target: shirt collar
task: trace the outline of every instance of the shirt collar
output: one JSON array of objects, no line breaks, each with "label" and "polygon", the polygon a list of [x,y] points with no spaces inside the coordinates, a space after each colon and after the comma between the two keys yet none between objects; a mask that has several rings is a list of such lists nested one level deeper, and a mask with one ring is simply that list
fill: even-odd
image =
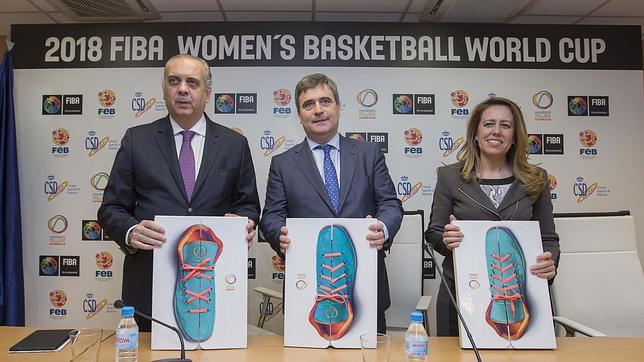
[{"label": "shirt collar", "polygon": [[[328,144],[332,146],[337,150],[339,151],[340,145],[340,136],[338,132],[329,142],[325,143]],[[306,138],[306,140],[310,149],[314,150],[317,146],[322,145],[308,138]]]},{"label": "shirt collar", "polygon": [[[205,136],[206,128],[206,122],[205,117],[203,114],[201,117],[194,126],[189,129],[195,132],[195,133],[200,135]],[[177,122],[169,115],[170,120],[174,136],[185,130],[180,126],[179,126]]]}]

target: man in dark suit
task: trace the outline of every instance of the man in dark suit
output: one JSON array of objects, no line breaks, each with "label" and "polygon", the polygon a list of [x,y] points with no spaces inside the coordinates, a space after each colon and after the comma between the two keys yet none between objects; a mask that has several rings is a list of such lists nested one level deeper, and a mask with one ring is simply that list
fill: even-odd
[{"label": "man in dark suit", "polygon": [[285,223],[286,218],[355,218],[376,217],[379,222],[372,224],[367,237],[371,246],[378,249],[378,331],[384,333],[386,328],[384,311],[390,306],[389,288],[384,260],[385,254],[401,224],[403,211],[401,203],[398,199],[383,155],[376,144],[349,139],[339,135],[338,128],[340,113],[339,96],[335,82],[323,74],[312,74],[303,78],[298,84],[295,91],[297,112],[307,138],[301,143],[281,154],[272,158],[267,188],[265,206],[260,224],[263,235],[277,253],[283,256],[291,241]]},{"label": "man in dark suit", "polygon": [[[163,88],[164,99],[169,115],[152,123],[134,127],[126,131],[116,156],[97,219],[107,235],[114,239],[125,253],[122,295],[124,302],[149,315],[152,309],[152,250],[163,245],[166,240],[164,227],[152,221],[156,215],[220,216],[234,214],[248,217],[247,238],[250,247],[260,210],[253,165],[247,140],[239,134],[210,120],[203,111],[211,96],[212,78],[208,64],[201,59],[187,55],[177,55],[168,60],[164,69]],[[148,320],[137,319],[141,331],[150,331],[150,324]]]}]

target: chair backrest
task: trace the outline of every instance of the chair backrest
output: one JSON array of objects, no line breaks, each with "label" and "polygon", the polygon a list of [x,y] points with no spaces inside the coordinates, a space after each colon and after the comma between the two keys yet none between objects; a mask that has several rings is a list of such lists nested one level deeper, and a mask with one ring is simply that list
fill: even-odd
[{"label": "chair backrest", "polygon": [[644,276],[637,252],[634,220],[631,215],[619,216],[560,217],[555,216],[556,230],[560,237],[561,255],[557,276],[553,285],[555,314],[567,317],[612,336],[644,336]]},{"label": "chair backrest", "polygon": [[386,312],[387,326],[395,328],[408,328],[410,311],[414,311],[422,294],[422,275],[423,251],[422,247],[424,223],[422,209],[419,213],[406,212],[398,233],[385,260],[387,266],[391,300],[391,306]]}]

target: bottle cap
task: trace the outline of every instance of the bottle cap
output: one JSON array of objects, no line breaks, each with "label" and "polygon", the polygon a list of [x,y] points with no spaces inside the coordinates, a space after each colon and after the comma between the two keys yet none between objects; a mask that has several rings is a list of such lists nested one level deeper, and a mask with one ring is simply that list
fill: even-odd
[{"label": "bottle cap", "polygon": [[422,322],[423,320],[423,315],[421,312],[417,311],[413,311],[410,315],[410,320],[413,322]]},{"label": "bottle cap", "polygon": [[134,314],[134,307],[130,306],[126,306],[121,309],[121,310],[122,317],[132,317]]}]

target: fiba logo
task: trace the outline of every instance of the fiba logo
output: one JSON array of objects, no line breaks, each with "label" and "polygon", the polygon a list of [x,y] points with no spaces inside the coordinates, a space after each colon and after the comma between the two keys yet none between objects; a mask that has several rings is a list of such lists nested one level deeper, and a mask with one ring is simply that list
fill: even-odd
[{"label": "fiba logo", "polygon": [[291,114],[291,108],[285,106],[291,103],[292,97],[290,91],[284,88],[280,88],[273,91],[272,95],[274,103],[279,107],[273,107],[273,115],[279,115],[286,116]]},{"label": "fiba logo", "polygon": [[61,114],[62,107],[62,103],[61,101],[62,95],[43,95],[42,108],[42,115],[57,115]]},{"label": "fiba logo", "polygon": [[530,154],[543,154],[543,149],[542,145],[543,143],[541,134],[529,134],[528,137],[528,146]]},{"label": "fiba logo", "polygon": [[215,113],[235,113],[235,99],[233,95],[229,94],[215,94]]},{"label": "fiba logo", "polygon": [[413,114],[413,95],[409,94],[393,94],[393,114]]},{"label": "fiba logo", "polygon": [[551,107],[553,103],[553,97],[551,93],[547,91],[543,90],[534,94],[532,98],[532,103],[538,108],[543,110],[547,109]]},{"label": "fiba logo", "polygon": [[588,110],[587,97],[583,96],[568,96],[568,116],[584,116],[588,115]]},{"label": "fiba logo", "polygon": [[264,156],[267,157],[269,156],[281,147],[284,143],[286,139],[286,136],[281,136],[276,139],[272,135],[271,130],[265,130],[262,137],[260,139],[260,149],[264,150]]},{"label": "fiba logo", "polygon": [[68,226],[68,222],[64,215],[55,215],[48,220],[48,229],[52,232],[57,234],[61,234],[65,232]]},{"label": "fiba logo", "polygon": [[378,95],[376,91],[372,89],[364,89],[358,93],[356,98],[358,103],[362,106],[368,108],[370,108],[376,105],[378,101]]},{"label": "fiba logo", "polygon": [[100,172],[91,177],[90,182],[91,186],[98,191],[104,191],[106,187],[107,183],[109,179],[109,175],[105,172]]}]

